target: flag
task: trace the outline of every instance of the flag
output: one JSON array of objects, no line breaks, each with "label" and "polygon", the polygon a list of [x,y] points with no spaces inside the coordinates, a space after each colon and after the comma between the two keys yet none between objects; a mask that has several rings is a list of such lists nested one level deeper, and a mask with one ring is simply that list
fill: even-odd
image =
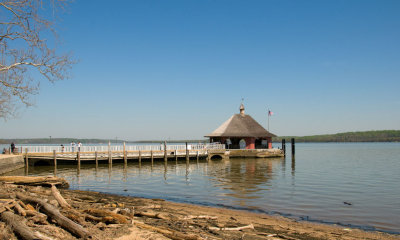
[{"label": "flag", "polygon": [[268,110],[268,116],[272,116],[274,113],[272,111]]}]

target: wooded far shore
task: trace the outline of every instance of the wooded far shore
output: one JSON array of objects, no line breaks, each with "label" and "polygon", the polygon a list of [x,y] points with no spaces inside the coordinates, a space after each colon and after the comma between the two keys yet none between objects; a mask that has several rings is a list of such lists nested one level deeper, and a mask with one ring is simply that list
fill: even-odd
[{"label": "wooded far shore", "polygon": [[[370,131],[348,132],[334,134],[330,134],[306,136],[281,136],[273,138],[273,142],[281,142],[284,138],[288,142],[291,138],[295,138],[297,142],[400,142],[400,130],[378,130],[376,131]],[[83,144],[106,144],[110,141],[112,143],[124,143],[122,142],[131,143],[163,143],[165,140],[155,140],[133,141],[118,139],[91,139],[69,138],[52,138],[32,138],[10,139],[0,139],[0,144],[10,144],[12,141],[16,144],[69,144],[72,142],[80,142]],[[208,142],[208,139],[189,139],[185,140],[167,140],[168,143],[201,142]]]}]

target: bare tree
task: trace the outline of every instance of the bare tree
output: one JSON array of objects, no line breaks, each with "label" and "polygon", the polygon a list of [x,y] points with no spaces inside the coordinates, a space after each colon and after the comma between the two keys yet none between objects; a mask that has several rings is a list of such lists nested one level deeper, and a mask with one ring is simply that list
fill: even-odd
[{"label": "bare tree", "polygon": [[[51,82],[64,79],[69,77],[69,71],[73,62],[68,54],[58,54],[55,49],[57,37],[54,27],[55,17],[57,11],[65,6],[66,0],[0,0],[0,52],[1,56],[0,61],[0,118],[6,118],[12,116],[15,112],[15,107],[22,104],[29,107],[32,103],[31,97],[38,93],[40,80],[45,79]],[[48,38],[55,41],[48,42]]]}]

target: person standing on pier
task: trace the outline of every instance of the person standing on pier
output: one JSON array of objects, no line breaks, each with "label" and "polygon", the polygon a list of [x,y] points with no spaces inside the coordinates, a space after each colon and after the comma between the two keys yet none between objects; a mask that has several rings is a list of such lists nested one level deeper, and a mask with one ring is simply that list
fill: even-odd
[{"label": "person standing on pier", "polygon": [[72,140],[71,145],[72,152],[74,152],[75,148],[74,150],[75,146],[75,144]]},{"label": "person standing on pier", "polygon": [[13,141],[11,144],[11,152],[14,153],[15,149],[15,145]]},{"label": "person standing on pier", "polygon": [[82,144],[80,143],[82,142],[78,142],[78,152],[80,152]]}]

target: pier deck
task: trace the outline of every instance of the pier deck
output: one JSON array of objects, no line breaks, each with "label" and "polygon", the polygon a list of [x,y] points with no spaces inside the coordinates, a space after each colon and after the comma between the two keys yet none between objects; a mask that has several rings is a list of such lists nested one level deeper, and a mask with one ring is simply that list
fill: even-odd
[{"label": "pier deck", "polygon": [[225,152],[225,146],[222,144],[196,144],[174,145],[124,145],[122,146],[84,146],[80,147],[74,146],[30,146],[22,147],[21,151],[27,164],[31,166],[39,162],[43,163],[44,162],[50,165],[57,165],[57,162],[79,164],[86,162],[92,162],[107,161],[111,164],[115,161],[122,161],[126,163],[129,161],[156,160],[164,159],[165,162],[169,159],[174,159],[185,158],[188,160],[191,158],[207,158],[212,152]]},{"label": "pier deck", "polygon": [[140,162],[143,160],[147,161],[162,160],[166,161],[174,159],[176,160],[184,158],[188,161],[191,159],[227,159],[231,157],[281,157],[285,155],[281,149],[255,149],[251,150],[243,149],[225,149],[225,145],[212,143],[208,144],[167,145],[165,143],[158,145],[141,145],[103,146],[29,146],[21,147],[20,151],[25,160],[26,166],[33,166],[39,163],[49,165],[66,164],[97,163],[106,161],[109,165],[116,161],[126,163],[134,161]]}]

